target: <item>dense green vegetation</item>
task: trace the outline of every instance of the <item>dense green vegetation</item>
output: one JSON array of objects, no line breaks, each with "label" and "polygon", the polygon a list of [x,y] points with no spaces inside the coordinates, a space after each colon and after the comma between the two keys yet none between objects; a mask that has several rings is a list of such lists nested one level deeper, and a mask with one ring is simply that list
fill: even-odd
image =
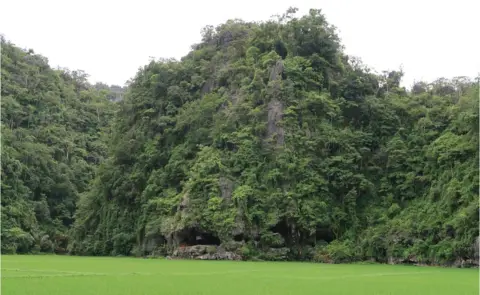
[{"label": "dense green vegetation", "polygon": [[424,268],[394,265],[362,265],[358,264],[336,265],[301,263],[262,263],[248,262],[238,263],[226,261],[219,262],[205,261],[173,261],[154,259],[47,256],[2,256],[2,290],[5,294],[14,295],[34,294],[39,295],[61,295],[68,294],[77,295],[94,294],[117,295],[154,294],[160,293],[174,295],[207,294],[211,295],[222,294],[274,294],[278,295],[289,294],[317,294],[339,295],[352,294],[365,295],[378,294],[401,295],[471,295],[478,294],[478,269],[459,269],[434,267]]},{"label": "dense green vegetation", "polygon": [[68,240],[67,232],[74,220],[73,216],[79,195],[87,190],[90,182],[94,176],[96,167],[106,155],[107,147],[108,124],[113,117],[113,104],[107,98],[109,91],[96,91],[87,82],[85,74],[79,71],[54,70],[50,68],[47,59],[35,54],[32,50],[24,51],[1,38],[1,120],[2,124],[1,135],[2,140],[1,157],[1,222],[1,253],[24,253],[41,251],[62,253],[66,251]]},{"label": "dense green vegetation", "polygon": [[[166,60],[153,61],[139,70],[129,86],[114,118],[110,104],[105,99],[105,93],[88,86],[77,74],[51,70],[40,57],[21,51],[2,41],[2,240],[2,252],[50,251],[57,245],[79,255],[168,255],[180,246],[201,244],[218,245],[247,259],[341,262],[365,260],[446,264],[477,259],[479,216],[478,156],[479,83],[466,77],[417,83],[409,90],[400,86],[402,70],[376,74],[358,59],[345,54],[335,31],[318,9],[298,19],[293,8],[274,20],[254,24],[233,19],[217,27],[205,27],[202,42],[180,61]],[[42,244],[45,234],[50,242]]]}]

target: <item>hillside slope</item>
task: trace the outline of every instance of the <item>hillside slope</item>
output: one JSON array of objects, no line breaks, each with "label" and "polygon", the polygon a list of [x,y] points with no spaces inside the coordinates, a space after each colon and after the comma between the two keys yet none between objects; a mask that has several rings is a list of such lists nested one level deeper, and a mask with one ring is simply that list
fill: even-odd
[{"label": "hillside slope", "polygon": [[[397,70],[377,76],[357,59],[345,54],[335,30],[318,9],[305,16],[295,17],[296,9],[289,9],[285,14],[272,21],[254,23],[232,20],[215,28],[207,26],[202,32],[202,42],[193,46],[191,52],[180,61],[168,60],[153,61],[138,71],[118,105],[119,109],[113,121],[94,126],[111,126],[111,136],[96,138],[107,146],[108,156],[97,168],[93,181],[87,187],[84,180],[68,195],[79,196],[77,202],[68,204],[68,216],[61,228],[68,241],[68,252],[77,255],[164,255],[211,259],[311,260],[323,262],[342,262],[366,260],[435,264],[473,264],[478,255],[479,198],[478,173],[479,82],[465,77],[416,84],[410,92],[399,86],[403,73]],[[32,204],[41,201],[30,184],[22,195]],[[56,190],[39,192],[56,204]],[[61,153],[60,162],[70,165],[73,153]],[[17,187],[11,191],[19,195],[23,191]],[[85,179],[80,173],[71,180]],[[15,226],[27,232],[28,226]],[[88,180],[94,175],[87,170]],[[17,220],[30,220],[27,215]],[[41,171],[32,175],[46,175]]]},{"label": "hillside slope", "polygon": [[55,70],[49,67],[47,59],[33,52],[21,49],[1,38],[1,137],[2,141],[1,156],[1,253],[55,252],[59,253],[66,252],[68,241],[68,230],[73,222],[73,217],[79,195],[86,190],[95,173],[95,168],[106,155],[106,137],[108,124],[113,116],[113,105],[107,98],[107,93],[94,90],[87,84],[85,74],[77,71]]},{"label": "hillside slope", "polygon": [[466,78],[459,78],[452,81],[441,79],[430,84],[418,83],[409,94],[399,86],[402,72],[391,72],[384,76],[374,75],[357,60],[345,55],[333,27],[328,24],[319,10],[311,10],[308,16],[294,18],[295,9],[291,9],[277,20],[261,23],[248,23],[238,20],[230,21],[216,28],[208,27],[202,32],[203,39],[182,61],[164,60],[150,63],[137,73],[122,104],[111,150],[113,155],[102,165],[94,186],[82,199],[78,208],[71,253],[94,255],[142,255],[154,253],[171,253],[180,246],[201,244],[220,245],[247,258],[340,261],[374,259],[379,261],[410,260],[426,263],[450,263],[457,260],[474,258],[478,226],[478,85]]}]

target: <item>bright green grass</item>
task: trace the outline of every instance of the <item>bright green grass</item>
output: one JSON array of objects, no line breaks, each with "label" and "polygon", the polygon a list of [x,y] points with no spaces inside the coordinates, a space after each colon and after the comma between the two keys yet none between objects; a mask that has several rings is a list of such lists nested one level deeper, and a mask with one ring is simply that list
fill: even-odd
[{"label": "bright green grass", "polygon": [[115,295],[170,294],[174,295],[207,294],[277,295],[290,294],[306,295],[311,294],[344,294],[373,295],[377,294],[406,295],[464,295],[478,295],[478,269],[454,269],[430,267],[375,265],[340,265],[296,263],[238,262],[214,261],[178,261],[151,259],[121,258],[96,258],[57,256],[2,256],[1,274],[2,280],[2,294],[15,295],[86,295],[90,294]]}]

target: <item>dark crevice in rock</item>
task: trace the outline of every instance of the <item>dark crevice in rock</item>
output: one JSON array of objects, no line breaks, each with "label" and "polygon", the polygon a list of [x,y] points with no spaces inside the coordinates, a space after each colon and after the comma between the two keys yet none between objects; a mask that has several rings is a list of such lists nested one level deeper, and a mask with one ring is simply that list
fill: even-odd
[{"label": "dark crevice in rock", "polygon": [[291,230],[286,221],[285,220],[281,220],[283,221],[278,222],[275,226],[271,228],[271,231],[278,234],[283,238],[284,242],[284,243],[288,245],[292,241],[291,236]]},{"label": "dark crevice in rock", "polygon": [[237,242],[240,242],[245,240],[244,234],[242,233],[240,234],[234,235],[233,240]]},{"label": "dark crevice in rock", "polygon": [[333,232],[329,229],[325,228],[319,228],[316,230],[315,237],[316,241],[322,241],[322,240],[328,243],[332,242],[334,240],[334,236]]},{"label": "dark crevice in rock", "polygon": [[206,245],[220,245],[221,241],[218,237],[211,233],[202,232],[194,228],[189,228],[177,233],[178,244],[183,246]]},{"label": "dark crevice in rock", "polygon": [[196,236],[196,240],[198,245],[220,245],[221,243],[220,239],[214,235],[209,233],[203,233],[205,234],[200,234]]},{"label": "dark crevice in rock", "polygon": [[283,220],[278,223],[272,228],[271,229],[272,232],[278,233],[285,238],[289,235],[289,228],[285,221]]}]

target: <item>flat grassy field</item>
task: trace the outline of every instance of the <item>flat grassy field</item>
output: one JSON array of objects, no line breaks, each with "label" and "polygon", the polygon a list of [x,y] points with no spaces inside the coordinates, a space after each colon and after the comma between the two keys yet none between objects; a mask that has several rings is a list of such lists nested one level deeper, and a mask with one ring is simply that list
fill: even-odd
[{"label": "flat grassy field", "polygon": [[459,269],[428,267],[346,264],[338,265],[303,263],[239,262],[219,261],[191,261],[129,258],[104,258],[53,256],[1,256],[1,283],[2,294],[15,295],[84,295],[92,294],[115,295],[170,294],[174,295],[207,294],[277,295],[290,294],[306,295],[311,294],[344,294],[373,295],[378,294],[401,295],[464,295],[479,295],[479,269]]}]

